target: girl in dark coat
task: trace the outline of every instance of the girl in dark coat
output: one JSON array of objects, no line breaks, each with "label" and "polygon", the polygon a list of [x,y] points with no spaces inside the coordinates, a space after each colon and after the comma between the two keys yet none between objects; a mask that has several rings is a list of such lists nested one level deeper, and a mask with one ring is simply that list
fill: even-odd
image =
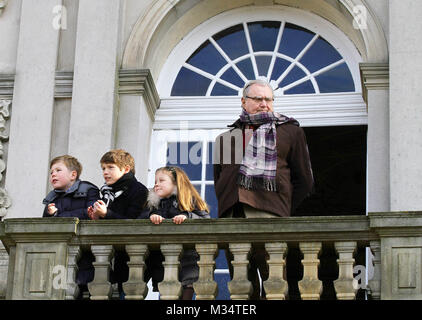
[{"label": "girl in dark coat", "polygon": [[[186,174],[183,170],[177,167],[163,167],[156,170],[155,177],[155,185],[148,195],[147,209],[143,213],[140,218],[149,218],[152,223],[159,224],[165,219],[171,219],[176,224],[180,224],[188,218],[210,218],[207,204],[203,201]],[[193,287],[193,282],[197,281],[199,274],[199,269],[197,263],[199,256],[195,250],[192,249],[188,250],[184,250],[180,262],[181,266],[179,274],[179,279],[182,284],[182,300],[191,300],[194,292]],[[162,265],[164,258],[160,251],[151,251],[149,256],[146,261],[145,282],[152,278],[154,291],[158,291],[157,284],[163,280],[164,273],[164,269]]]}]

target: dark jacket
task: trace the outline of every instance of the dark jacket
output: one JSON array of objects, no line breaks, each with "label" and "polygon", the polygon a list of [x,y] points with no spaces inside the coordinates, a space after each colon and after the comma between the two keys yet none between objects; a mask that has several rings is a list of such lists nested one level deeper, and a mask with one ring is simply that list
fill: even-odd
[{"label": "dark jacket", "polygon": [[[95,201],[99,199],[99,189],[93,184],[89,182],[77,180],[67,191],[54,190],[49,193],[43,201],[45,207],[43,217],[52,217],[48,214],[47,207],[48,203],[54,203],[58,210],[53,217],[77,217],[82,220],[89,219],[87,212],[87,208],[92,205]],[[76,277],[76,283],[80,285],[85,285],[93,280],[94,276],[94,268],[92,264],[95,258],[90,251],[83,251],[78,262],[78,271]]]},{"label": "dark jacket", "polygon": [[[139,218],[148,219],[151,214],[157,214],[166,219],[170,219],[178,215],[183,214],[192,219],[205,218],[210,218],[209,213],[205,211],[195,210],[191,212],[185,211],[181,211],[178,207],[177,197],[174,195],[165,199],[160,199],[153,190],[150,190],[148,198],[147,207]],[[197,263],[199,256],[195,249],[189,249],[183,251],[180,261],[179,280],[183,286],[190,285],[198,279],[199,275],[199,269]],[[162,281],[164,276],[164,269],[162,263],[165,259],[160,250],[151,250],[149,255],[145,262],[146,264],[146,270],[144,276],[144,281],[146,282],[152,278],[153,287],[154,291],[158,291],[158,283]]]},{"label": "dark jacket", "polygon": [[215,190],[218,201],[218,211],[219,217],[224,217],[226,213],[238,203],[245,203],[255,208],[281,216],[290,216],[306,196],[310,194],[313,189],[313,178],[305,134],[302,128],[290,123],[281,124],[277,126],[276,144],[277,148],[276,192],[261,190],[247,190],[238,186],[237,181],[245,147],[249,143],[245,139],[243,124],[239,120],[231,125],[232,129],[220,135],[216,139],[214,157],[214,174]]},{"label": "dark jacket", "polygon": [[[115,197],[113,201],[109,203],[105,219],[135,219],[142,213],[147,199],[148,189],[141,183],[137,180],[133,173],[129,172],[121,177],[118,181],[111,185],[113,192],[117,194],[120,190],[124,192]],[[114,258],[114,268],[110,272],[110,283],[117,283],[120,285],[128,280],[129,270],[127,263],[129,261],[129,257],[125,251],[116,251]],[[103,201],[107,203],[102,193],[101,195]],[[119,291],[123,290],[119,287]]]},{"label": "dark jacket", "polygon": [[47,205],[53,202],[58,210],[54,216],[57,217],[76,217],[80,219],[89,219],[87,212],[87,208],[92,205],[95,201],[99,199],[99,190],[95,185],[89,182],[77,180],[67,191],[57,190],[50,191],[44,200],[43,198],[43,204],[45,204],[45,208],[43,213],[43,217],[52,217],[48,214]]},{"label": "dark jacket", "polygon": [[136,179],[132,173],[127,173],[114,184],[112,186],[115,192],[120,191],[124,191],[110,203],[107,209],[107,213],[104,219],[136,219],[142,212],[146,203],[148,193],[148,189]]}]

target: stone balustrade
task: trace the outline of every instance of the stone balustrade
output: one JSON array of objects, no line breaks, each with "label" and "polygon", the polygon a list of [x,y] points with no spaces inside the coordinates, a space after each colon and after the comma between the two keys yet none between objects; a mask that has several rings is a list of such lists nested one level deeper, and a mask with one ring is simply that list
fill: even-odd
[{"label": "stone balustrade", "polygon": [[[267,299],[288,299],[292,287],[297,285],[300,299],[321,299],[324,291],[329,284],[335,289],[335,299],[355,299],[358,287],[356,276],[357,252],[369,247],[374,255],[372,274],[369,280],[370,296],[374,299],[421,299],[422,285],[422,212],[375,213],[364,216],[296,217],[277,219],[221,219],[189,220],[180,225],[165,221],[160,225],[153,225],[147,220],[117,220],[81,221],[75,218],[53,218],[7,219],[0,223],[0,237],[9,255],[6,299],[74,299],[78,293],[78,287],[75,283],[78,260],[83,250],[91,250],[95,258],[95,277],[88,285],[92,300],[112,299],[112,286],[109,280],[110,262],[115,251],[125,250],[129,257],[129,280],[122,285],[127,299],[144,299],[149,289],[143,279],[146,258],[150,249],[160,249],[164,256],[164,279],[159,284],[160,298],[164,300],[178,299],[181,294],[181,284],[178,280],[179,259],[183,250],[195,248],[199,255],[199,279],[194,284],[197,300],[211,300],[217,298],[218,286],[214,279],[215,259],[219,249],[229,250],[232,256],[233,275],[228,284],[231,299],[247,300],[252,292],[252,284],[247,278],[250,251],[256,247],[264,247],[268,255],[269,276],[263,283]],[[335,279],[328,281],[323,277],[324,269],[321,258],[331,248],[336,258]],[[295,283],[286,271],[289,265],[288,252],[298,251],[301,258],[296,271],[300,277]]]}]

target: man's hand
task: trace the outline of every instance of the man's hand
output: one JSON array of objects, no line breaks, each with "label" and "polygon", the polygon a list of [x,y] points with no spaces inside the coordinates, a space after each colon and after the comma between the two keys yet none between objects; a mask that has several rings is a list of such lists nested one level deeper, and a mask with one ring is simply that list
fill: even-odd
[{"label": "man's hand", "polygon": [[163,217],[159,215],[155,214],[152,214],[150,217],[150,221],[155,224],[159,224],[163,221]]},{"label": "man's hand", "polygon": [[54,215],[58,210],[55,206],[55,204],[54,203],[50,203],[49,205],[48,203],[47,210],[48,214],[50,215]]}]

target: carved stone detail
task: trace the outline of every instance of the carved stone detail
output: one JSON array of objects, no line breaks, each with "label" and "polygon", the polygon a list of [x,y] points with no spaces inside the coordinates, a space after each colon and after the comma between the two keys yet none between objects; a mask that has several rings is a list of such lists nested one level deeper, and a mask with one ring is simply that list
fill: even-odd
[{"label": "carved stone detail", "polygon": [[[3,178],[2,174],[6,168],[6,163],[3,158],[4,153],[3,146],[3,142],[7,141],[9,137],[8,134],[3,133],[6,129],[6,122],[9,117],[9,107],[11,104],[11,100],[2,99],[0,102],[0,183]],[[0,188],[0,218],[5,216],[8,208],[11,206],[11,200],[8,195],[6,190],[4,188]]]}]

